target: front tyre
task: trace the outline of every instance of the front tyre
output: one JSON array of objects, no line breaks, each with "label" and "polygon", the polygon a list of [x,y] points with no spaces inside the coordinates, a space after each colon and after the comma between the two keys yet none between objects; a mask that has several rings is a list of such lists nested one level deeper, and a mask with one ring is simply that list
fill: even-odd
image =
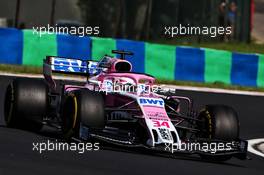
[{"label": "front tyre", "polygon": [[65,139],[69,139],[72,137],[79,137],[80,126],[80,122],[81,124],[89,128],[103,128],[105,125],[105,121],[104,100],[101,94],[97,92],[92,91],[85,89],[82,89],[71,92],[69,92],[66,96],[65,102],[63,107],[62,116],[62,128],[63,134]]},{"label": "front tyre", "polygon": [[[239,138],[239,123],[238,116],[235,110],[232,108],[228,106],[222,105],[207,105],[204,110],[201,111],[198,117],[198,119],[202,120],[202,122],[198,125],[198,129],[203,130],[199,133],[198,137],[203,138],[221,140],[225,141],[229,141],[238,140]],[[202,158],[207,160],[214,161],[225,161],[231,158],[233,156],[229,155],[219,155],[215,156],[207,155],[201,155]]]}]

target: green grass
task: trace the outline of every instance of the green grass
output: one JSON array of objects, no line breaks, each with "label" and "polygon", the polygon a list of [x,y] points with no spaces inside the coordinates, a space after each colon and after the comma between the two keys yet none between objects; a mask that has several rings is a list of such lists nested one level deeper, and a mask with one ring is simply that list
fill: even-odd
[{"label": "green grass", "polygon": [[[155,82],[158,84],[167,84],[183,86],[190,86],[201,87],[218,88],[225,89],[238,90],[251,91],[255,91],[264,92],[264,88],[251,87],[247,87],[237,86],[226,84],[221,82],[209,83],[194,82],[186,81],[165,80],[164,80],[159,79]],[[38,74],[42,74],[42,68],[40,67],[28,66],[10,65],[0,64],[0,72],[17,73],[21,73]],[[62,76],[70,76],[72,75],[59,74]]]},{"label": "green grass", "polygon": [[230,43],[224,42],[208,42],[196,43],[182,42],[178,42],[174,40],[171,40],[167,41],[156,41],[159,42],[161,44],[166,44],[180,46],[200,47],[203,48],[209,48],[221,50],[225,50],[234,52],[249,53],[255,53],[264,54],[264,44],[260,44],[250,43],[251,44],[246,43],[228,42]]},{"label": "green grass", "polygon": [[42,69],[41,67],[31,66],[26,66],[16,65],[0,64],[0,70],[1,72],[16,73],[23,73],[38,74],[42,74]]},{"label": "green grass", "polygon": [[194,47],[214,48],[212,49],[226,50],[234,52],[249,53],[255,53],[264,54],[264,45],[256,44],[237,43],[206,43],[202,43],[200,44],[196,44],[198,45]]}]

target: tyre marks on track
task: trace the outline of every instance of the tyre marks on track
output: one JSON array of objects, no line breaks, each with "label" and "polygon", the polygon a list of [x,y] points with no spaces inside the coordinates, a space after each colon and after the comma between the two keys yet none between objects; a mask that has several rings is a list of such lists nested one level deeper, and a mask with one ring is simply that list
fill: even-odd
[{"label": "tyre marks on track", "polygon": [[248,140],[248,151],[259,156],[264,157],[264,138],[260,138],[258,139],[254,139]]}]

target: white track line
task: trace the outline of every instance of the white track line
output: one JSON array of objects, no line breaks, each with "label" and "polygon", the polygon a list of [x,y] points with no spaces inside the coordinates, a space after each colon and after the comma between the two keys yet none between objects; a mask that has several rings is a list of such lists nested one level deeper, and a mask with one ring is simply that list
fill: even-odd
[{"label": "white track line", "polygon": [[[16,73],[10,73],[0,72],[0,76],[5,76],[20,77],[35,78],[44,78],[42,74],[30,74],[20,73],[22,74],[18,73],[20,74]],[[65,80],[80,81],[86,81],[86,78],[85,77],[75,76],[67,76],[69,77],[65,76],[61,75],[62,76],[54,75],[53,74],[53,78],[57,80]]]},{"label": "white track line", "polygon": [[[259,96],[264,96],[264,92],[248,91],[236,90],[232,90],[216,88],[198,87],[188,86],[170,85],[162,84],[160,85],[170,89],[174,89],[190,91],[204,92],[219,93],[229,94],[240,95]],[[21,73],[23,74],[12,73],[0,72],[0,75],[5,76],[27,77],[32,78],[43,78],[43,75],[39,74],[29,74]],[[81,81],[86,81],[86,78],[84,77],[64,76],[60,76],[56,75],[55,74],[54,79],[60,80],[64,80]]]},{"label": "white track line", "polygon": [[224,89],[216,88],[200,87],[186,86],[172,85],[168,85],[162,84],[167,88],[177,89],[182,90],[191,91],[204,92],[219,93],[232,94],[237,95],[241,95],[258,96],[264,96],[264,92],[251,91],[235,90]]},{"label": "white track line", "polygon": [[[254,139],[248,140],[248,151],[252,153],[253,153],[262,157],[264,157],[264,153],[261,153],[264,152],[264,138],[259,138],[261,139]],[[257,150],[254,148],[252,147],[256,144],[260,144],[258,143],[262,143],[259,147],[259,149],[261,149],[262,152],[261,152]]]}]

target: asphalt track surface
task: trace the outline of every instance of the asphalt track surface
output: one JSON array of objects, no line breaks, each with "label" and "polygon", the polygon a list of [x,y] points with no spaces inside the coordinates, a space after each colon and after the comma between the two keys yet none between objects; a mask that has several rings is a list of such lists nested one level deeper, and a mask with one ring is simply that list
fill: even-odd
[{"label": "asphalt track surface", "polygon": [[[98,151],[87,151],[83,154],[70,151],[55,151],[45,152],[41,154],[36,151],[32,151],[33,146],[31,142],[46,141],[55,138],[46,132],[42,133],[35,133],[14,129],[6,128],[3,116],[3,100],[6,86],[11,81],[12,77],[0,76],[0,174],[43,174],[47,175],[54,174],[109,174],[122,175],[129,174],[133,175],[140,174],[212,174],[216,175],[231,174],[249,174],[253,175],[258,174],[264,175],[264,158],[248,153],[252,160],[239,160],[234,158],[224,163],[215,163],[202,161],[197,157],[193,156],[189,157],[177,156],[171,157],[167,157],[141,152],[143,151],[128,150],[121,148],[109,147],[101,149]],[[245,139],[263,138],[264,134],[264,115],[262,111],[264,107],[264,97],[240,95],[218,94],[202,92],[182,91],[178,90],[178,95],[185,95],[194,99],[195,103],[195,108],[200,108],[206,104],[226,104],[235,108],[239,114],[241,129],[241,137]]]}]

